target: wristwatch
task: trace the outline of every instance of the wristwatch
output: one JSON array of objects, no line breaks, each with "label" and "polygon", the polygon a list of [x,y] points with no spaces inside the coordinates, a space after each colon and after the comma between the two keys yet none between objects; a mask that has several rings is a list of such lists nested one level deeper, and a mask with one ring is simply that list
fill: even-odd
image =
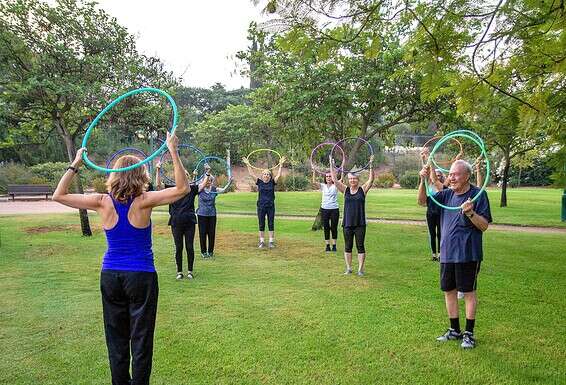
[{"label": "wristwatch", "polygon": [[79,169],[71,165],[69,166],[68,166],[66,170],[72,170],[74,173],[78,173],[79,170],[77,170]]}]

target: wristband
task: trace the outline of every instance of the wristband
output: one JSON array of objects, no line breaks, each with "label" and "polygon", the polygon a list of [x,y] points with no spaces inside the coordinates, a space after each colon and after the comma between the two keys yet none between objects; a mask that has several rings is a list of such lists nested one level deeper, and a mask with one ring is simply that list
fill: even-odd
[{"label": "wristband", "polygon": [[72,170],[75,174],[78,173],[79,169],[78,171],[78,168],[75,167],[71,165],[72,166],[68,166],[66,170]]}]

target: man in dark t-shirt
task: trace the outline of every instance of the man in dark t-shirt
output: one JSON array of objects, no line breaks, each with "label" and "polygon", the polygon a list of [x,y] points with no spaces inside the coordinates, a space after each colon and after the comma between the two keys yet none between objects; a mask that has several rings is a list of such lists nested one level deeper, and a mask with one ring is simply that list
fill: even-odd
[{"label": "man in dark t-shirt", "polygon": [[[437,338],[438,341],[458,340],[462,339],[461,347],[466,348],[475,348],[475,339],[473,333],[477,300],[476,290],[477,286],[477,278],[483,256],[482,235],[492,221],[488,197],[486,193],[482,192],[475,202],[470,201],[479,193],[480,189],[470,184],[470,178],[472,174],[472,168],[466,161],[458,160],[453,163],[448,176],[450,188],[440,191],[433,195],[434,199],[445,206],[461,208],[457,210],[450,210],[441,208],[441,230],[442,236],[440,248],[440,285],[445,294],[446,306],[451,325],[445,334]],[[420,172],[421,180],[418,193],[418,201],[420,205],[426,205],[427,198],[425,182],[425,178],[429,178],[430,166],[426,165]],[[457,292],[463,292],[466,305],[466,327],[464,332],[460,332]]]}]

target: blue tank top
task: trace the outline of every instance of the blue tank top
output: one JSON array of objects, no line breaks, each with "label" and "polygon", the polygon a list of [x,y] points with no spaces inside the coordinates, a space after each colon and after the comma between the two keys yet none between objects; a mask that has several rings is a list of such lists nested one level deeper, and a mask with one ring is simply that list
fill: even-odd
[{"label": "blue tank top", "polygon": [[134,227],[129,223],[128,216],[128,212],[134,199],[130,198],[125,204],[116,200],[110,196],[118,216],[118,220],[115,226],[111,229],[105,231],[108,247],[103,259],[102,266],[102,270],[140,271],[145,272],[155,272],[154,259],[152,249],[152,239],[151,235],[152,227],[151,221],[147,227],[142,229]]}]

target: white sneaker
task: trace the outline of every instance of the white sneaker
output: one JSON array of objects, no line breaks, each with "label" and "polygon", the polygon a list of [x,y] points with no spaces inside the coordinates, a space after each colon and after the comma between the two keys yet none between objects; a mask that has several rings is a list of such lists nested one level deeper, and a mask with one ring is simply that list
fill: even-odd
[{"label": "white sneaker", "polygon": [[344,275],[348,275],[352,274],[352,270],[350,269],[346,269],[344,273],[342,274]]},{"label": "white sneaker", "polygon": [[465,293],[458,291],[457,296],[458,299],[460,300],[464,298],[464,294]]},{"label": "white sneaker", "polygon": [[188,272],[187,274],[187,278],[189,279],[193,279],[194,277],[192,273],[193,272]]},{"label": "white sneaker", "polygon": [[176,280],[179,280],[183,279],[183,274],[179,272],[178,272],[176,276]]}]

